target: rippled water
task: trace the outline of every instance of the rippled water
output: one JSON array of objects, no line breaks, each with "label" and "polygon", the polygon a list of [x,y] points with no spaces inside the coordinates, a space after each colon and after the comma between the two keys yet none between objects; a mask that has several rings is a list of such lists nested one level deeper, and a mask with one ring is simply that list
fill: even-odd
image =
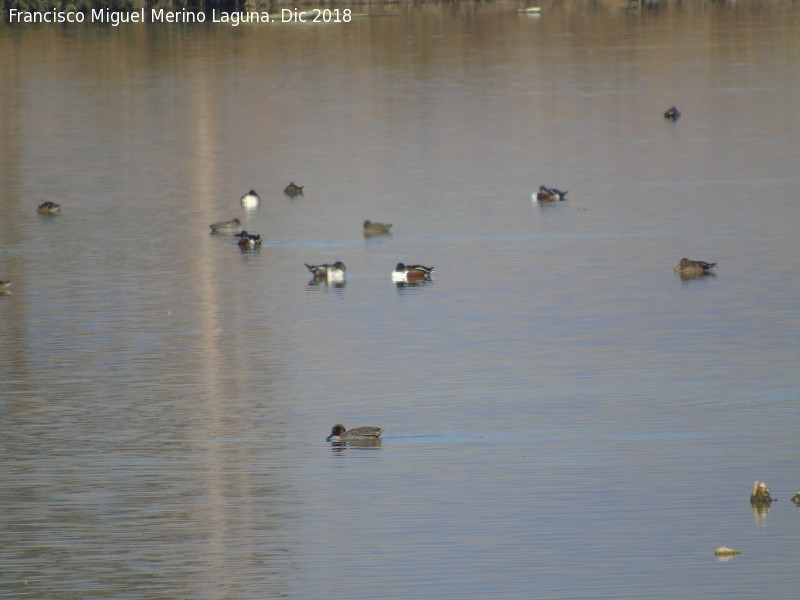
[{"label": "rippled water", "polygon": [[[0,279],[12,279],[11,294],[0,297],[0,360],[6,367],[0,399],[0,596],[10,598],[588,598],[796,597],[800,510],[788,500],[798,488],[800,193],[800,13],[791,2],[694,3],[639,13],[544,1],[542,16],[518,15],[516,2],[374,7],[348,25],[0,27]],[[384,427],[383,442],[372,447],[332,447],[323,440],[336,422]],[[236,216],[265,239],[259,252],[240,252],[232,236],[209,236],[207,224]],[[400,288],[389,279],[397,261],[435,265],[433,282]],[[340,260],[347,264],[346,286],[311,285],[304,265]],[[672,269],[682,256],[719,263],[714,276],[682,281]],[[769,511],[753,512],[747,499],[754,480],[765,480],[778,500]],[[530,199],[541,184],[570,190],[566,201],[542,206]],[[363,219],[393,223],[392,236],[364,238]],[[259,210],[245,212],[238,198],[252,187],[263,197]],[[47,218],[34,213],[42,198],[62,203],[62,214]],[[729,562],[714,559],[721,544],[743,551]],[[291,179],[306,189],[292,200],[281,192]],[[661,115],[675,103],[684,115],[674,124]]]}]

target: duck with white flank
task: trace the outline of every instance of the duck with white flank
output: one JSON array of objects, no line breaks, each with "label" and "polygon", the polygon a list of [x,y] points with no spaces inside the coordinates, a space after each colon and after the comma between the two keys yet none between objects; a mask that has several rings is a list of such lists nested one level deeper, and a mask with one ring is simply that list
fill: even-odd
[{"label": "duck with white flank", "polygon": [[435,267],[428,267],[421,265],[407,265],[403,263],[398,263],[395,269],[392,273],[392,280],[395,282],[404,282],[411,283],[431,280],[431,275]]},{"label": "duck with white flank", "polygon": [[342,261],[338,261],[332,264],[311,265],[303,263],[314,276],[314,281],[328,283],[342,283],[345,277],[346,267]]},{"label": "duck with white flank", "polygon": [[234,236],[239,238],[238,245],[243,249],[253,249],[261,246],[262,239],[259,233],[250,233],[244,230]]},{"label": "duck with white flank", "polygon": [[568,191],[562,191],[555,188],[548,188],[542,184],[539,189],[536,195],[537,201],[544,203],[559,201],[563,201]]},{"label": "duck with white flank", "polygon": [[260,203],[260,198],[256,191],[251,189],[248,193],[244,194],[240,199],[242,207],[248,209],[253,209],[258,207]]}]

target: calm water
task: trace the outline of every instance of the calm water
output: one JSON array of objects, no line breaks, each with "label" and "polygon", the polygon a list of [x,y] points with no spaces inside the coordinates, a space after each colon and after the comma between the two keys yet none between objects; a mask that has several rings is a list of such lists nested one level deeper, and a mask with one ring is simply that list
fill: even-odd
[{"label": "calm water", "polygon": [[[800,10],[791,2],[694,3],[643,14],[544,0],[542,16],[519,15],[516,2],[374,7],[374,16],[339,25],[0,27],[0,278],[13,280],[12,294],[0,297],[0,597],[37,599],[504,598],[797,598],[800,510],[788,500],[800,486],[800,353]],[[335,422],[384,427],[381,446],[333,448],[323,440]],[[236,216],[266,240],[259,252],[241,253],[232,236],[209,236],[207,224]],[[304,264],[340,261],[348,264],[346,287],[311,286]],[[433,283],[398,288],[389,277],[397,261],[436,265]],[[681,281],[672,269],[682,256],[720,263],[713,277]],[[754,480],[764,480],[779,501],[766,513],[754,513],[747,499]],[[540,207],[530,196],[542,184],[570,190],[568,201]],[[364,239],[363,219],[394,223],[391,237]],[[252,187],[262,195],[260,209],[245,213],[238,198]],[[62,203],[60,216],[34,214],[42,198]],[[712,554],[721,544],[742,550],[734,560],[719,562]],[[290,200],[281,192],[290,179],[305,186],[305,195]],[[675,124],[661,118],[673,103],[684,113]]]}]

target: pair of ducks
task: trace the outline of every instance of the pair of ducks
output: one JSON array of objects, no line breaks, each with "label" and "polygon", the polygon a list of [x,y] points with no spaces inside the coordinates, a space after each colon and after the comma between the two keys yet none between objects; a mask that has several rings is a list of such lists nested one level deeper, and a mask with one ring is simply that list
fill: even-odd
[{"label": "pair of ducks", "polygon": [[[233,235],[239,238],[238,245],[243,249],[254,249],[260,247],[262,243],[262,239],[259,233],[249,233],[246,229]],[[212,234],[229,233],[234,229],[238,229],[241,225],[241,222],[237,217],[228,221],[222,221],[209,225]]]},{"label": "pair of ducks", "polygon": [[[262,243],[262,239],[259,233],[249,233],[246,229],[233,235],[239,238],[238,244],[243,250],[250,249],[254,249],[260,247]],[[241,226],[241,222],[237,217],[227,221],[222,221],[214,223],[209,226],[212,234],[230,233],[232,230],[237,229]]]},{"label": "pair of ducks", "polygon": [[[366,219],[363,224],[363,233],[367,236],[373,236],[391,234],[392,224],[386,224],[378,222],[372,222]],[[241,222],[238,218],[234,218],[226,221],[220,221],[209,225],[212,234],[229,232],[233,229],[241,226]]]},{"label": "pair of ducks", "polygon": [[[259,233],[249,233],[246,229],[233,235],[239,238],[238,245],[243,249],[260,247],[262,243],[262,239]],[[212,234],[229,233],[234,229],[238,229],[241,225],[241,222],[237,217],[227,221],[222,221],[214,223],[209,226]]]},{"label": "pair of ducks", "polygon": [[[239,199],[243,208],[257,208],[260,204],[260,197],[255,190],[252,189]],[[299,186],[292,181],[283,190],[284,194],[290,197],[295,197],[299,195],[303,195],[303,186]]]},{"label": "pair of ducks", "polygon": [[[392,273],[392,280],[396,282],[418,282],[430,280],[435,267],[428,267],[421,265],[407,265],[403,263],[398,263]],[[313,275],[315,281],[323,281],[329,283],[340,283],[344,280],[346,269],[345,265],[341,260],[331,264],[312,265],[304,264]]]}]

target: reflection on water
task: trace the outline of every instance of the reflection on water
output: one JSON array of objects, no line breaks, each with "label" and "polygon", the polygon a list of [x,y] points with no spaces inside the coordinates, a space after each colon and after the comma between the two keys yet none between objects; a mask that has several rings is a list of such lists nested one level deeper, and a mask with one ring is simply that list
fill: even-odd
[{"label": "reflection on water", "polygon": [[425,286],[432,285],[434,281],[430,280],[424,280],[420,281],[405,282],[401,281],[395,282],[395,284],[398,289],[411,288],[417,288]]},{"label": "reflection on water", "polygon": [[316,288],[345,288],[347,284],[346,280],[330,282],[324,280],[312,279],[307,283],[307,289],[310,291]]},{"label": "reflection on water", "polygon": [[753,512],[755,519],[755,523],[760,527],[766,527],[767,523],[767,517],[769,513],[770,509],[770,505],[756,505],[752,505]]},{"label": "reflection on water", "polygon": [[361,449],[376,449],[381,447],[382,443],[378,437],[373,439],[356,439],[341,441],[337,441],[331,442],[331,447],[334,452],[340,452],[348,448]]},{"label": "reflection on water", "polygon": [[688,274],[684,272],[679,272],[679,271],[675,273],[680,280],[685,282],[697,279],[712,278],[716,277],[716,273],[712,272]]},{"label": "reflection on water", "polygon": [[[533,19],[508,2],[369,6],[376,16],[333,26],[0,27],[0,180],[0,279],[14,284],[0,299],[0,334],[3,543],[0,596],[39,598],[390,598],[427,597],[568,598],[689,598],[753,593],[788,599],[798,586],[797,509],[788,499],[797,488],[798,360],[798,212],[800,20],[793,2],[665,3],[658,10],[618,10],[621,3],[545,2]],[[320,433],[336,421],[378,423],[387,431],[379,446],[328,445]],[[264,243],[240,252],[231,235],[209,235],[209,224],[232,218]],[[719,262],[716,274],[685,281],[673,268],[682,255]],[[436,266],[436,281],[391,282],[398,260]],[[779,502],[751,514],[746,493],[753,479],[766,479]],[[305,264],[345,262],[346,282],[309,281]],[[566,202],[537,202],[542,182],[570,190]],[[733,571],[712,556],[722,544],[742,550]],[[370,217],[392,224],[391,235],[368,237],[363,224]],[[56,217],[36,214],[43,199],[63,206]],[[672,104],[683,113],[677,122],[663,119]],[[284,193],[291,180],[302,183],[303,194]],[[249,189],[258,189],[258,202],[241,202]]]}]

